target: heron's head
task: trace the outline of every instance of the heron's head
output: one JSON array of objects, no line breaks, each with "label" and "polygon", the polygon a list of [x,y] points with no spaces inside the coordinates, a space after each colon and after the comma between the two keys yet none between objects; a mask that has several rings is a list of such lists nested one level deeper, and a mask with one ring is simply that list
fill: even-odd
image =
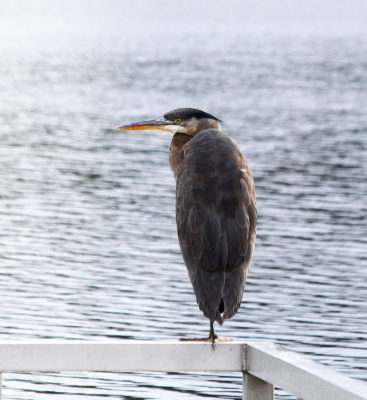
[{"label": "heron's head", "polygon": [[161,131],[174,133],[181,133],[192,136],[206,129],[212,129],[221,130],[220,120],[212,115],[200,110],[192,108],[180,108],[166,113],[163,118],[126,125],[116,128],[119,130],[134,130],[157,131]]}]

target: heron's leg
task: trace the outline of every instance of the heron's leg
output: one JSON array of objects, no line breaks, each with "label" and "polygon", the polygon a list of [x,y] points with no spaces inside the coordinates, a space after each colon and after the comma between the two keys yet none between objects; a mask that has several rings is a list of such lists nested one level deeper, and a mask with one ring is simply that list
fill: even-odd
[{"label": "heron's leg", "polygon": [[214,350],[216,346],[216,344],[215,340],[219,337],[215,334],[214,327],[214,322],[210,321],[210,331],[208,340],[212,342],[212,346]]},{"label": "heron's leg", "polygon": [[215,333],[214,328],[214,322],[210,321],[210,332],[209,337],[208,339],[214,342],[218,337]]}]

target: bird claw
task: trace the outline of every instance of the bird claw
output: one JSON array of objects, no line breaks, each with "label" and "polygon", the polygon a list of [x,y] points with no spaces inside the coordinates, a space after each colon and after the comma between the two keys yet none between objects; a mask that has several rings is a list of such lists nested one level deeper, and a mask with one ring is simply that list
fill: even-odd
[{"label": "bird claw", "polygon": [[212,344],[212,347],[214,351],[216,347],[218,341],[221,341],[221,339],[219,339],[217,335],[213,335],[215,336],[210,336],[206,338],[181,338],[180,341],[184,341],[203,342],[208,342]]}]

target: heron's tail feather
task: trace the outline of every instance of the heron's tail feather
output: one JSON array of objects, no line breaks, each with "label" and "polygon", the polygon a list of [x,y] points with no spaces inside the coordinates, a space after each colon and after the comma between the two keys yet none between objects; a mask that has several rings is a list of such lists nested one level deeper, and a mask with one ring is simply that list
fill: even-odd
[{"label": "heron's tail feather", "polygon": [[237,311],[240,306],[244,289],[246,277],[247,277],[248,268],[244,265],[239,268],[227,274],[224,289],[224,293],[223,297],[224,305],[223,321],[231,318]]},{"label": "heron's tail feather", "polygon": [[222,297],[225,280],[225,271],[217,272],[209,272],[199,267],[193,285],[196,297],[200,309],[204,314],[205,316],[213,322],[216,321],[221,324],[223,323],[221,314],[224,311],[219,309],[223,302]]}]

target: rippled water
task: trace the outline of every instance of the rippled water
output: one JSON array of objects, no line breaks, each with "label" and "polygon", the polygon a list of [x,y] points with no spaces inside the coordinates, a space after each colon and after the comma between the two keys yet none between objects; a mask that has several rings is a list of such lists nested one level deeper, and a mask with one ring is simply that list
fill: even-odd
[{"label": "rippled water", "polygon": [[[111,338],[153,340],[206,336],[209,324],[199,311],[178,248],[174,212],[175,185],[168,166],[169,135],[127,134],[110,131],[111,126],[159,116],[175,107],[190,106],[202,108],[224,120],[223,130],[235,139],[250,162],[256,180],[259,220],[257,244],[241,310],[217,332],[223,337],[273,340],[356,378],[367,380],[367,178],[367,43],[356,39],[306,39],[232,38],[219,44],[193,37],[182,47],[173,40],[160,43],[160,50],[156,50],[157,37],[143,37],[132,43],[121,45],[109,43],[33,51],[4,50],[0,66],[0,130],[1,304],[0,340],[58,338],[94,340]],[[5,374],[4,391],[6,399],[158,399],[241,398],[240,374],[76,374]]]}]

